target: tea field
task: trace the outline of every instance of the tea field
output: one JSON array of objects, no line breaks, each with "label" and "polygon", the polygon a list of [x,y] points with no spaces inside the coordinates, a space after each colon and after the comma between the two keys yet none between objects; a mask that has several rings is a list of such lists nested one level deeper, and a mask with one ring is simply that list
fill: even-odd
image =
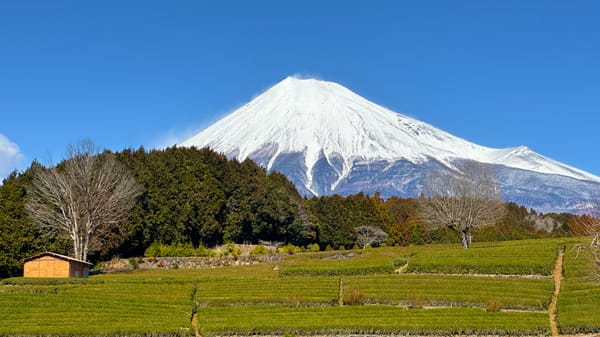
[{"label": "tea field", "polygon": [[95,275],[83,280],[32,279],[18,278],[1,280],[0,285],[0,335],[42,336],[194,336],[196,332],[191,323],[193,311],[196,315],[198,332],[204,336],[223,335],[291,335],[366,334],[459,335],[482,334],[507,335],[542,335],[550,333],[548,309],[554,288],[552,273],[559,250],[564,250],[564,275],[558,302],[558,325],[561,333],[600,332],[600,284],[591,276],[597,268],[584,253],[575,248],[580,241],[573,239],[546,239],[474,244],[471,249],[464,250],[457,244],[382,248],[362,250],[294,254],[277,263],[195,270],[145,270]]}]

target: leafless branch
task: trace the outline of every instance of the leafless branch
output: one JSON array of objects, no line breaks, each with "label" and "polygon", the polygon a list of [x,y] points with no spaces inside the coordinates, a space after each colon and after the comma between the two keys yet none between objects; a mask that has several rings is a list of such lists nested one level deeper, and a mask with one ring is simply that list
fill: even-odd
[{"label": "leafless branch", "polygon": [[422,218],[433,228],[448,227],[460,233],[464,248],[469,248],[472,228],[495,224],[501,220],[505,212],[505,207],[501,200],[496,181],[496,174],[492,166],[472,161],[467,161],[457,166],[459,170],[437,175],[429,176],[425,182],[425,191],[427,198],[423,198],[420,205]]},{"label": "leafless branch", "polygon": [[28,193],[29,197],[26,207],[34,223],[53,232],[67,232],[73,243],[74,257],[86,261],[89,247],[96,236],[109,226],[119,224],[127,218],[127,213],[133,206],[136,197],[139,193],[139,188],[133,177],[122,164],[117,161],[113,154],[107,153],[99,154],[98,148],[90,141],[83,141],[74,146],[68,147],[67,158],[61,165],[48,168],[38,167],[34,173],[33,183]]},{"label": "leafless branch", "polygon": [[[577,245],[578,253],[579,256],[579,250],[586,250],[590,252],[590,256],[596,266],[600,266],[600,221],[598,218],[588,215],[581,215],[573,218],[569,223],[569,228],[575,235],[587,237],[590,239],[589,245]],[[592,274],[596,279],[600,279],[600,271],[597,267]]]},{"label": "leafless branch", "polygon": [[387,240],[388,234],[380,228],[375,226],[364,225],[354,228],[357,234],[357,238],[358,244],[361,248],[365,248],[374,244],[381,244]]}]

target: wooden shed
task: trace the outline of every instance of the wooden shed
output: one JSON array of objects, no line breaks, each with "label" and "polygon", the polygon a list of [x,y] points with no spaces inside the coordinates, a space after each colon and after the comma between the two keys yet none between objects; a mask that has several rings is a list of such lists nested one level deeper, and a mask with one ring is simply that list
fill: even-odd
[{"label": "wooden shed", "polygon": [[52,252],[44,252],[24,259],[24,277],[65,278],[73,277],[78,278],[84,278],[89,276],[89,269],[93,264],[66,256]]}]

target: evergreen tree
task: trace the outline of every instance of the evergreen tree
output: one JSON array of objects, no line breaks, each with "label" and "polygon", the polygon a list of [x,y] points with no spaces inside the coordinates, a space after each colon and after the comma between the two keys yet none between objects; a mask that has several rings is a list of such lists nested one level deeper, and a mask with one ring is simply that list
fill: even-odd
[{"label": "evergreen tree", "polygon": [[[22,276],[23,259],[34,254],[48,250],[68,255],[70,252],[67,238],[61,237],[51,237],[40,231],[39,227],[33,226],[25,209],[26,193],[26,188],[31,182],[32,176],[29,170],[21,174],[14,172],[5,179],[0,187],[0,278]],[[40,165],[34,162],[32,166]]]}]

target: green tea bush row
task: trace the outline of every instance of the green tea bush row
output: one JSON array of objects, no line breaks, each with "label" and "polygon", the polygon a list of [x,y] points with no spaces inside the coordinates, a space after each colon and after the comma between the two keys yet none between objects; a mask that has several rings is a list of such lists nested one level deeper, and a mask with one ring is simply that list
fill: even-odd
[{"label": "green tea bush row", "polygon": [[200,301],[212,306],[252,305],[263,304],[293,306],[308,306],[329,305],[335,300],[337,293],[337,279],[324,277],[315,277],[308,280],[304,278],[276,278],[234,278],[205,280],[198,283],[198,291],[196,298]]},{"label": "green tea bush row", "polygon": [[369,303],[396,305],[406,305],[411,307],[414,299],[420,300],[424,305],[439,306],[485,307],[487,301],[498,301],[502,309],[537,310],[546,310],[550,302],[553,289],[553,283],[551,279],[506,278],[461,276],[410,274],[388,275],[353,276],[345,278],[345,285],[350,288],[360,288],[363,292]]},{"label": "green tea bush row", "polygon": [[546,313],[488,312],[480,309],[462,308],[419,310],[407,310],[396,306],[361,306],[294,308],[270,307],[259,306],[247,307],[206,308],[199,314],[200,324],[208,335],[281,335],[285,334],[308,335],[343,335],[356,334],[379,335],[437,335],[441,336],[458,335],[508,335],[515,336],[542,335],[548,331],[548,318]]},{"label": "green tea bush row", "polygon": [[[173,332],[151,332],[147,333],[126,333],[104,334],[87,334],[83,336],[87,337],[187,337],[190,335],[187,333]],[[14,334],[6,335],[0,333],[0,337],[75,337],[82,336],[84,335],[72,334]]]},{"label": "green tea bush row", "polygon": [[97,283],[104,283],[100,280],[94,280],[87,278],[34,278],[16,277],[14,278],[10,278],[4,279],[0,281],[0,285],[9,285],[28,286],[32,286],[41,285],[39,286],[49,285],[53,286],[60,285],[67,285]]},{"label": "green tea bush row", "polygon": [[283,277],[300,276],[304,277],[325,276],[350,276],[363,275],[386,274],[390,274],[394,272],[394,268],[392,264],[388,264],[375,266],[367,266],[363,267],[359,266],[346,266],[334,268],[306,268],[302,266],[296,267],[289,267],[279,271],[279,275]]},{"label": "green tea bush row", "polygon": [[558,300],[558,319],[560,332],[564,334],[596,333],[600,332],[600,288],[600,283],[596,278],[596,273],[600,272],[600,267],[593,260],[589,250],[589,242],[582,245],[569,245],[565,251],[563,267],[564,275]]},{"label": "green tea bush row", "polygon": [[414,247],[410,249],[409,265],[406,272],[421,273],[466,274],[492,274],[515,275],[539,275],[548,276],[552,275],[559,248],[563,246],[567,239],[548,239],[546,240],[528,240],[505,242],[489,242],[475,243],[468,249],[461,249],[459,245],[439,245]]},{"label": "green tea bush row", "polygon": [[550,276],[553,270],[553,267],[549,265],[508,265],[504,264],[492,265],[481,265],[476,263],[470,264],[450,264],[446,265],[442,264],[415,264],[411,262],[405,271],[407,273],[422,273],[445,274],[487,274],[510,275],[535,275]]},{"label": "green tea bush row", "polygon": [[[92,283],[62,287],[58,293],[0,293],[0,316],[2,320],[0,327],[0,334],[24,334],[46,336],[126,335],[133,334],[144,335],[152,332],[169,334],[180,331],[180,327],[188,328],[189,324],[189,287],[169,284],[128,284],[112,282],[108,283]],[[13,286],[2,286],[8,288],[13,288]]]},{"label": "green tea bush row", "polygon": [[323,329],[319,328],[309,329],[290,329],[282,328],[271,330],[262,330],[258,328],[250,328],[246,330],[220,330],[217,332],[208,332],[206,336],[229,336],[233,337],[246,336],[282,336],[286,337],[305,336],[351,336],[355,335],[376,336],[481,336],[502,336],[519,337],[542,336],[549,330],[543,327],[525,330],[513,329],[492,328],[484,329],[428,329],[424,328],[406,329],[397,330],[393,329],[382,329],[365,327],[358,329],[351,328],[343,329]]}]

